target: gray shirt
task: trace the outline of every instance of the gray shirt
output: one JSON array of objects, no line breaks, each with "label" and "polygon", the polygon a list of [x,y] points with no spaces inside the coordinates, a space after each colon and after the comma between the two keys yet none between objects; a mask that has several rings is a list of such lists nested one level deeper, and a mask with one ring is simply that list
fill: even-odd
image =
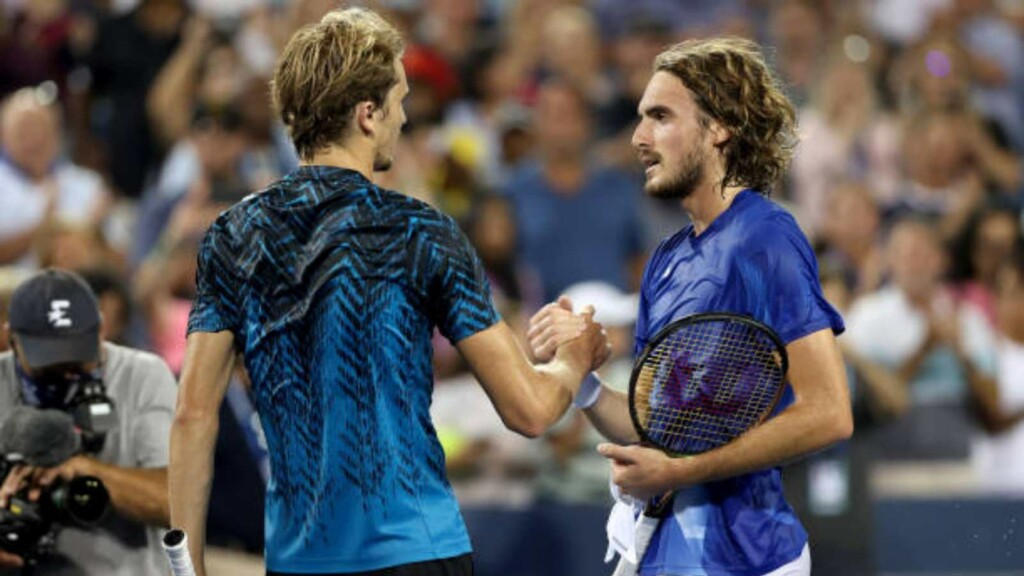
[{"label": "gray shirt", "polygon": [[[108,433],[102,451],[95,457],[102,462],[126,468],[162,468],[168,465],[170,429],[177,391],[175,378],[165,362],[153,354],[108,343],[103,343],[104,359],[102,373],[108,396],[113,400],[117,414],[116,426]],[[168,568],[160,546],[161,528],[147,527],[124,518],[111,510],[100,525],[90,531],[67,527],[61,531],[57,541],[57,557],[41,563],[37,571],[39,575],[140,576],[165,574]],[[11,352],[0,353],[0,421],[9,409],[23,403],[21,385],[15,370],[14,358]],[[0,575],[17,574],[0,568]]]}]

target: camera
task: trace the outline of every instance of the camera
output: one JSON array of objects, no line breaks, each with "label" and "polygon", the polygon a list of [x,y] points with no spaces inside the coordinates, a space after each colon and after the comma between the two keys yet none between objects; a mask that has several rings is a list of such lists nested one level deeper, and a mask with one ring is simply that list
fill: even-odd
[{"label": "camera", "polygon": [[105,386],[101,378],[95,375],[89,375],[74,384],[73,391],[66,404],[65,411],[70,414],[79,432],[83,450],[87,453],[96,454],[102,449],[107,434],[116,424],[116,414],[113,401],[107,396]]},{"label": "camera", "polygon": [[[18,406],[6,412],[0,426],[0,479],[5,479],[18,464],[47,468],[57,466],[81,452],[87,441],[102,441],[109,429],[107,418],[113,407],[102,393],[102,386],[95,390],[84,381],[74,397],[79,399],[68,404],[68,411]],[[67,481],[59,480],[44,489],[36,500],[29,500],[27,488],[14,495],[0,512],[0,549],[21,556],[27,562],[22,574],[30,574],[38,559],[53,552],[60,529],[64,526],[92,527],[101,520],[109,506],[109,494],[101,480],[90,476],[80,476]],[[91,437],[82,430],[82,424],[92,426]]]},{"label": "camera", "polygon": [[[60,527],[66,525],[88,528],[97,524],[103,517],[109,506],[109,494],[100,479],[89,476],[81,476],[66,482],[60,481],[44,491],[36,502],[30,502],[24,492],[11,498],[6,509],[0,509],[0,549],[23,557],[28,561],[52,553]],[[0,467],[0,476],[5,478],[13,463],[4,458]]]}]

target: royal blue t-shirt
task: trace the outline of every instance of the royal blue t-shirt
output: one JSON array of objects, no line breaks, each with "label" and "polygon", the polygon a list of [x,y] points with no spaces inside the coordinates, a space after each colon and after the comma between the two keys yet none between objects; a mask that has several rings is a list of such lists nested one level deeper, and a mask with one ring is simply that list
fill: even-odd
[{"label": "royal blue t-shirt", "polygon": [[469,539],[445,472],[445,459],[428,412],[433,388],[431,336],[435,327],[455,343],[498,322],[480,260],[454,221],[419,201],[377,187],[357,172],[330,167],[302,167],[271,187],[252,196],[221,215],[205,237],[199,254],[198,295],[189,320],[189,332],[231,331],[245,359],[270,456],[271,473],[266,494],[266,565],[271,571],[305,573],[359,572],[469,553]]},{"label": "royal blue t-shirt", "polygon": [[[841,317],[822,295],[815,256],[807,240],[790,213],[754,190],[744,190],[735,197],[730,207],[696,237],[691,224],[662,243],[652,256],[644,273],[636,333],[635,352],[638,356],[656,333],[672,321],[701,312],[730,312],[748,315],[772,328],[787,344],[817,331],[828,328],[838,335],[845,329]],[[661,522],[642,563],[641,576],[761,576],[798,558],[808,536],[784,497],[780,471],[776,468],[680,490],[674,500],[674,516]],[[777,411],[791,404],[794,396],[788,386]]]}]

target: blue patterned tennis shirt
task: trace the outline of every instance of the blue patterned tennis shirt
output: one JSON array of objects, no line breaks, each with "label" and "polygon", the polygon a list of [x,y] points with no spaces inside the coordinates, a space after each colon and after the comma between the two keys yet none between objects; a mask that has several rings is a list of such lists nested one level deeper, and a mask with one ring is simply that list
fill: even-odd
[{"label": "blue patterned tennis shirt", "polygon": [[188,333],[232,331],[250,376],[256,405],[267,439],[271,465],[265,513],[267,569],[279,572],[355,572],[460,555],[470,551],[469,539],[445,472],[444,456],[429,415],[433,384],[431,336],[435,327],[454,343],[494,325],[498,320],[479,258],[454,221],[420,201],[380,188],[353,170],[307,165],[221,214],[207,234],[199,251],[198,294],[189,322]]}]

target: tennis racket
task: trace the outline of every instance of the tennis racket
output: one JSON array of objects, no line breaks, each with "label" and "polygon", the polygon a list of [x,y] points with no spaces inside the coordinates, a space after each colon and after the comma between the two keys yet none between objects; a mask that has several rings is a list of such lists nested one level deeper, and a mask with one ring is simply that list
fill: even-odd
[{"label": "tennis racket", "polygon": [[[672,456],[696,455],[727,444],[764,420],[772,412],[783,392],[788,361],[783,342],[769,327],[749,317],[730,313],[703,313],[689,316],[672,323],[657,333],[634,366],[629,387],[629,404],[632,421],[644,445],[659,449]],[[637,522],[635,537],[637,556],[635,565],[625,557],[621,557],[613,576],[635,576],[660,522],[671,513],[673,497],[670,493],[651,500]]]}]

